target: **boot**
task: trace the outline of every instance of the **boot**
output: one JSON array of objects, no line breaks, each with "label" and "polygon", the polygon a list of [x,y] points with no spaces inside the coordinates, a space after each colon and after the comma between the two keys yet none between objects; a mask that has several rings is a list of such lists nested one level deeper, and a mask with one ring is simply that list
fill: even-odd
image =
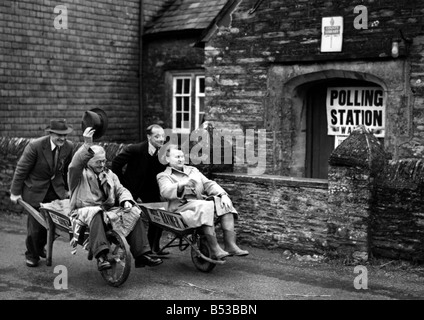
[{"label": "boot", "polygon": [[214,235],[205,234],[206,239],[211,249],[211,252],[212,258],[217,258],[215,259],[219,260],[226,257],[230,255],[229,253],[225,251],[220,247],[216,238]]},{"label": "boot", "polygon": [[224,238],[225,250],[232,256],[246,256],[250,253],[246,250],[243,250],[237,246],[236,241],[236,235],[234,231],[227,230],[223,230],[224,234]]}]

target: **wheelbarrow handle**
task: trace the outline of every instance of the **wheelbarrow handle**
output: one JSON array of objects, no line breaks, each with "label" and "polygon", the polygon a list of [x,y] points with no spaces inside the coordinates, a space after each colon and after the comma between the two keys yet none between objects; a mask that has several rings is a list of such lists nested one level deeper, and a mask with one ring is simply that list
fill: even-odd
[{"label": "wheelbarrow handle", "polygon": [[47,223],[45,219],[42,214],[35,209],[29,204],[23,200],[22,199],[18,199],[18,203],[30,214],[45,228],[47,229]]}]

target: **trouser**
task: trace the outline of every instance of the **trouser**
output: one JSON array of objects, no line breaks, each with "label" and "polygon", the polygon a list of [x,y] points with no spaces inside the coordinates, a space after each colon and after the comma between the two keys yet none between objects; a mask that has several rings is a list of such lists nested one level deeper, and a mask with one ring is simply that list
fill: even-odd
[{"label": "trouser", "polygon": [[[93,218],[89,227],[89,249],[92,255],[96,258],[106,250],[109,251],[109,243],[106,237],[105,226],[103,218],[103,212],[98,212]],[[138,257],[149,251],[149,245],[147,237],[147,233],[144,225],[141,219],[138,219],[132,231],[128,235],[126,239],[129,245],[131,253],[135,259]]]},{"label": "trouser", "polygon": [[[27,250],[25,253],[26,258],[34,262],[38,262],[40,258],[40,254],[43,252],[44,248],[47,243],[47,230],[30,214],[28,214],[27,221],[27,229],[26,246]],[[48,191],[42,203],[47,203],[59,199],[53,188],[51,183]],[[36,211],[41,207],[35,207]]]},{"label": "trouser", "polygon": [[148,233],[148,239],[151,250],[156,252],[160,250],[160,240],[162,235],[163,229],[155,225],[151,222],[149,222]]}]

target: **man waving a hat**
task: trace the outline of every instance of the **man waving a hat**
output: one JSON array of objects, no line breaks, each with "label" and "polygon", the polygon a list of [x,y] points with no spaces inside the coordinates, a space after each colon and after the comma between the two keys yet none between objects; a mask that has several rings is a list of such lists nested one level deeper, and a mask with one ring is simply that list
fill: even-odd
[{"label": "man waving a hat", "polygon": [[[68,125],[64,119],[52,120],[46,130],[49,134],[40,138],[33,140],[26,146],[22,155],[17,164],[11,186],[11,194],[10,198],[13,203],[17,203],[18,199],[22,199],[38,210],[41,203],[47,203],[59,199],[63,199],[68,197],[67,184],[66,178],[69,164],[72,158],[73,144],[67,140],[67,136],[73,129]],[[44,247],[47,242],[47,231],[32,215],[28,215],[26,244],[27,250],[25,253],[26,259],[26,265],[30,267],[36,267],[41,257],[45,259],[46,255]]]}]

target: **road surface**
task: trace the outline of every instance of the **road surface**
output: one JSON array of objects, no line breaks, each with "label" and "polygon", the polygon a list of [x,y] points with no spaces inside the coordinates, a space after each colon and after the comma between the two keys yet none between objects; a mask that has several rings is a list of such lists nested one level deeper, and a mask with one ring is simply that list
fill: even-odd
[{"label": "road surface", "polygon": [[[246,258],[228,258],[226,265],[218,266],[210,273],[202,273],[195,268],[191,260],[189,250],[181,251],[177,248],[171,248],[171,255],[159,267],[132,269],[128,279],[119,289],[107,286],[97,269],[95,261],[87,261],[86,252],[79,246],[76,255],[72,255],[69,243],[61,237],[54,242],[53,266],[48,267],[43,259],[37,268],[26,268],[24,254],[25,248],[26,218],[14,215],[0,214],[0,300],[84,300],[88,299],[107,300],[166,300],[170,307],[174,307],[172,300],[224,300],[236,302],[258,300],[355,300],[424,299],[424,273],[422,268],[403,268],[401,264],[388,262],[367,266],[366,289],[356,289],[354,282],[357,277],[364,274],[354,272],[354,266],[346,266],[340,263],[312,262],[303,262],[293,258],[288,259],[281,250],[267,250],[242,246],[252,253]],[[55,289],[55,278],[66,275],[61,271],[54,272],[55,268],[67,268],[67,288]],[[364,278],[359,282],[364,286]],[[61,286],[66,285],[62,279]]]}]

